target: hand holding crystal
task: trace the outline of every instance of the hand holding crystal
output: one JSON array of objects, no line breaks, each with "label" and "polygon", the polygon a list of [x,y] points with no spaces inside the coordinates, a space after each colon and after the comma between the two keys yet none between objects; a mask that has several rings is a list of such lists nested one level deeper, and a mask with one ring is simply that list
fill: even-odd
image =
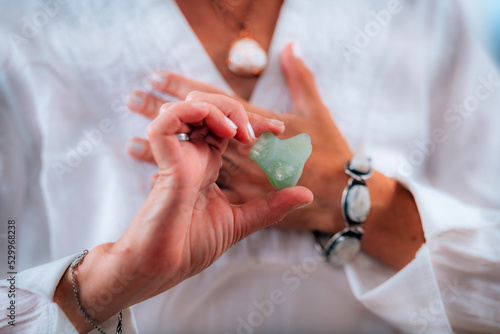
[{"label": "hand holding crystal", "polygon": [[[315,199],[312,204],[287,216],[277,227],[304,230],[316,230],[331,234],[341,231],[345,226],[341,208],[342,193],[349,179],[345,172],[345,165],[354,155],[323,102],[311,72],[300,57],[296,45],[288,44],[281,55],[281,64],[293,104],[291,110],[284,115],[256,107],[237,97],[232,97],[241,103],[247,110],[269,118],[281,120],[286,126],[285,131],[280,137],[289,138],[301,133],[310,134],[313,150],[304,167],[304,171],[298,183],[313,191]],[[375,257],[395,268],[400,268],[411,260],[425,239],[423,233],[419,215],[412,194],[395,180],[375,170],[369,182],[371,205],[370,215],[364,226],[365,234],[362,245],[363,249]],[[217,182],[230,202],[235,204],[244,203],[273,190],[265,174],[248,156],[249,147],[231,139],[223,157],[223,164]],[[175,97],[183,99],[193,90],[215,93],[222,93],[212,86],[169,72],[161,71],[156,74],[163,80],[154,79],[152,83],[154,88]],[[134,111],[153,119],[157,116],[153,107],[162,103],[160,99],[146,92],[134,91],[130,96],[129,107]],[[153,162],[148,143],[143,141],[144,149],[139,152],[130,152],[135,158]],[[141,139],[135,138],[131,142]]]},{"label": "hand holding crystal", "polygon": [[[251,233],[280,221],[288,213],[296,208],[312,202],[312,193],[303,187],[294,187],[271,192],[242,205],[232,205],[216,184],[223,153],[230,137],[242,143],[251,142],[264,131],[280,134],[283,130],[283,125],[253,114],[248,114],[241,104],[227,97],[196,92],[196,101],[166,103],[148,129],[152,155],[159,168],[158,177],[148,198],[120,239],[116,242],[98,246],[91,251],[77,268],[79,298],[83,307],[96,323],[104,321],[122,309],[155,296],[207,268],[230,247]],[[62,279],[54,298],[79,330],[91,329],[78,310],[72,293],[71,280],[68,272]],[[113,293],[107,308],[97,312],[93,306],[96,299],[103,291],[110,291],[123,284],[127,285],[117,293]],[[180,140],[176,137],[181,133],[187,133],[190,140]],[[128,281],[123,281],[124,276],[128,277]]]}]

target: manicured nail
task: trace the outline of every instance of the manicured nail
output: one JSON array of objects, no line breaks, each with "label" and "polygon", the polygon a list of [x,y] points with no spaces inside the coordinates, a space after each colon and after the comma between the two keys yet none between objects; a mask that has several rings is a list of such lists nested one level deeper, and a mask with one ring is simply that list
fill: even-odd
[{"label": "manicured nail", "polygon": [[294,210],[297,210],[307,206],[311,204],[313,202],[306,203],[308,202],[304,203],[303,203],[297,206]]},{"label": "manicured nail", "polygon": [[231,128],[236,129],[238,128],[237,125],[226,116],[225,118],[227,123],[228,123]]},{"label": "manicured nail", "polygon": [[269,118],[267,119],[269,123],[273,125],[278,126],[284,125],[284,122],[281,121],[276,119],[271,119]]},{"label": "manicured nail", "polygon": [[141,109],[144,103],[145,97],[145,96],[144,92],[138,91],[133,91],[128,95],[127,102],[135,109]]},{"label": "manicured nail", "polygon": [[292,50],[294,57],[299,59],[303,59],[303,53],[302,48],[301,48],[299,43],[295,41],[293,42],[292,43]]},{"label": "manicured nail", "polygon": [[247,123],[247,128],[249,136],[254,139],[256,138],[255,135],[255,133],[250,123]]},{"label": "manicured nail", "polygon": [[151,82],[155,85],[160,87],[164,85],[166,81],[165,75],[162,75],[158,73],[153,73],[151,76]]},{"label": "manicured nail", "polygon": [[171,107],[171,105],[169,104],[165,104],[161,106],[159,112],[161,114],[163,113]]},{"label": "manicured nail", "polygon": [[144,152],[145,147],[144,143],[141,141],[135,140],[131,140],[127,142],[127,148],[132,152],[136,154],[140,154]]}]

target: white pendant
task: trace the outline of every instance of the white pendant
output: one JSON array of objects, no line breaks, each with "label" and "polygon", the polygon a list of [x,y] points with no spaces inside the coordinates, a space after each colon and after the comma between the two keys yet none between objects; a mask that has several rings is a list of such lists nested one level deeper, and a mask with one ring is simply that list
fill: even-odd
[{"label": "white pendant", "polygon": [[262,48],[258,42],[252,38],[248,37],[240,37],[231,43],[230,48],[226,62],[229,69],[235,74],[243,76],[257,76],[263,72],[267,65],[268,59],[266,51]]}]

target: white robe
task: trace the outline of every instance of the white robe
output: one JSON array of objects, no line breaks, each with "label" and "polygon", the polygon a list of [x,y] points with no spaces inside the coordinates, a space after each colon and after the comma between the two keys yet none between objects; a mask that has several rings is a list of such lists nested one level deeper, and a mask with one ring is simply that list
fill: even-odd
[{"label": "white robe", "polygon": [[[340,333],[485,331],[500,331],[500,176],[500,112],[500,76],[492,63],[472,39],[454,0],[405,1],[398,5],[394,0],[284,1],[269,52],[270,64],[256,85],[250,103],[284,113],[292,105],[278,60],[285,43],[297,41],[315,77],[326,106],[354,152],[370,154],[376,169],[403,182],[414,194],[427,240],[409,265],[395,273],[364,253],[342,269],[321,261],[315,254],[312,233],[266,229],[238,243],[207,270],[125,313],[124,334],[138,330],[142,333]],[[125,141],[133,135],[145,136],[148,120],[127,110],[123,99],[133,89],[150,89],[147,78],[155,69],[167,69],[231,92],[173,0],[146,0],[138,2],[49,0],[44,7],[35,1],[0,2],[0,65],[0,184],[1,254],[6,254],[7,220],[16,219],[17,273],[49,261],[55,261],[16,275],[16,327],[9,326],[6,311],[0,314],[0,332],[71,332],[72,327],[60,309],[51,300],[56,284],[76,253],[119,238],[149,193],[148,178],[155,168],[126,156]],[[2,280],[0,309],[9,307],[8,286]],[[103,326],[112,333],[117,322],[114,316]]]}]

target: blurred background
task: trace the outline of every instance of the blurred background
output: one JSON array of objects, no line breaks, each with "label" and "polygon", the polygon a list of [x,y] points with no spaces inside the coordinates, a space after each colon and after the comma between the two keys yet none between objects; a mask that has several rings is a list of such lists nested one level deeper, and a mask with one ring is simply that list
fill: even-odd
[{"label": "blurred background", "polygon": [[491,53],[497,64],[500,68],[500,0],[460,0],[464,6],[466,14],[471,23],[472,31],[475,35],[478,41]]}]

